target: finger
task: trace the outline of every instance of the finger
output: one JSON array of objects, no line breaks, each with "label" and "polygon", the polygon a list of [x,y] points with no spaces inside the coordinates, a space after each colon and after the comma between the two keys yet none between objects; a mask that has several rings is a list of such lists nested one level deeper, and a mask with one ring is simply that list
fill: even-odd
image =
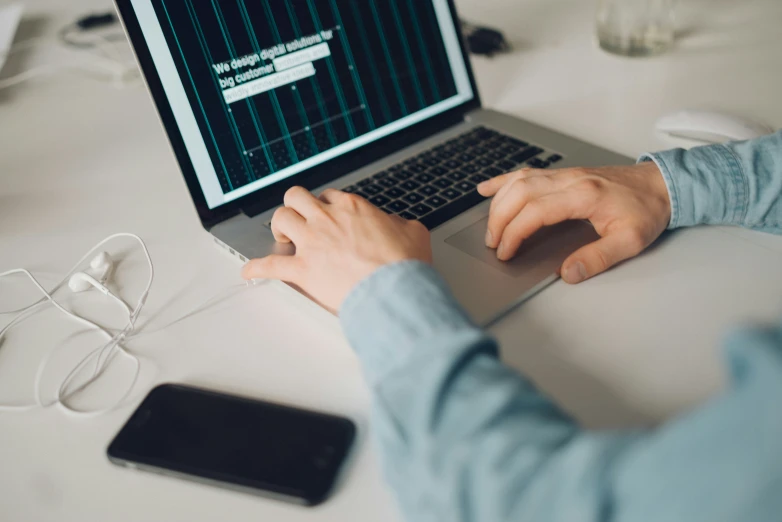
[{"label": "finger", "polygon": [[589,214],[586,201],[577,194],[573,193],[559,193],[533,200],[526,205],[511,221],[503,231],[497,253],[499,259],[505,261],[509,260],[515,256],[523,242],[543,227],[574,219],[586,219]]},{"label": "finger", "polygon": [[271,224],[271,229],[274,236],[275,240],[281,243],[289,243],[296,240],[300,235],[306,225],[306,221],[299,213],[292,209],[287,207],[280,207],[275,212]]},{"label": "finger", "polygon": [[524,179],[537,176],[550,174],[551,171],[525,168],[501,175],[481,183],[477,187],[480,194],[485,197],[492,197],[498,194],[502,188],[517,179]]},{"label": "finger", "polygon": [[573,254],[563,263],[561,272],[563,280],[570,284],[578,284],[607,270],[618,263],[636,256],[649,246],[640,234],[635,231],[629,229],[625,231],[612,233],[582,248]]},{"label": "finger", "polygon": [[300,279],[301,273],[301,268],[297,258],[294,256],[271,255],[266,257],[252,260],[245,265],[242,270],[242,277],[247,280],[266,279],[272,279],[295,283]]},{"label": "finger", "polygon": [[553,183],[532,179],[525,179],[517,178],[502,189],[501,193],[496,196],[491,204],[485,244],[490,248],[498,248],[506,227],[533,200],[551,194],[555,187]]},{"label": "finger", "polygon": [[345,197],[349,195],[344,192],[338,190],[332,189],[325,189],[318,198],[322,201],[327,204],[337,204],[345,200]]},{"label": "finger", "polygon": [[294,210],[300,214],[304,219],[310,219],[323,209],[323,203],[307,190],[302,187],[293,187],[287,191],[284,197],[284,202],[285,206]]}]

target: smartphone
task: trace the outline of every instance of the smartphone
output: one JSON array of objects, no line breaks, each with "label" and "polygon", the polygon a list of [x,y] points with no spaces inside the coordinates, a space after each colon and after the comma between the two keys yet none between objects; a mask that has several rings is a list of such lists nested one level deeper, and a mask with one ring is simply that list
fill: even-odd
[{"label": "smartphone", "polygon": [[167,384],[154,388],[108,447],[109,460],[116,464],[309,506],[318,505],[327,499],[338,477],[356,436],[356,426],[349,419],[178,385]]}]

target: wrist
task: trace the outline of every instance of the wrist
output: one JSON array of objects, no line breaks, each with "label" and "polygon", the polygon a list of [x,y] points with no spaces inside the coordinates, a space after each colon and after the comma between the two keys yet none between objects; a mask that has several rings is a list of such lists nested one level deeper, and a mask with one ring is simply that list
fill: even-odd
[{"label": "wrist", "polygon": [[666,174],[665,170],[658,162],[655,156],[646,154],[640,158],[636,167],[649,184],[649,194],[658,202],[660,223],[663,223],[665,228],[672,227],[675,219],[676,197],[673,186]]}]

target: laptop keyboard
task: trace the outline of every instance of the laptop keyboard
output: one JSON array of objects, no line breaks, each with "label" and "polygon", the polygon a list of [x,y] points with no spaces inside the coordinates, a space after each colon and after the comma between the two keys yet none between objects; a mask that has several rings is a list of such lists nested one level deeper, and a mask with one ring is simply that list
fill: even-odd
[{"label": "laptop keyboard", "polygon": [[477,184],[499,175],[525,167],[544,169],[562,160],[562,156],[547,151],[523,141],[483,127],[478,127],[453,139],[347,187],[343,191],[359,195],[386,212],[410,220],[419,220],[431,230],[480,203],[485,199],[476,191]]}]

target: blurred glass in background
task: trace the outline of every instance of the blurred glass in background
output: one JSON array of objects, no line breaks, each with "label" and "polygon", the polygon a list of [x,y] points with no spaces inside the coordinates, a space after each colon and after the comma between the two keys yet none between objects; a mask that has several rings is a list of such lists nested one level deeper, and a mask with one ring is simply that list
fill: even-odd
[{"label": "blurred glass in background", "polygon": [[600,47],[611,53],[626,56],[648,56],[662,53],[672,48],[675,38],[675,0],[598,0],[597,25],[597,34]]}]

